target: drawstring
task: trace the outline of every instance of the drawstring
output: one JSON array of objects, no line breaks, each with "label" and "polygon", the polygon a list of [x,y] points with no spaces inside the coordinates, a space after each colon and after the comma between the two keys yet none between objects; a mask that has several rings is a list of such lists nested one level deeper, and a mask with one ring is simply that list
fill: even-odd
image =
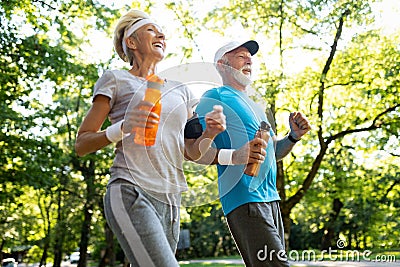
[{"label": "drawstring", "polygon": [[166,196],[170,212],[170,220],[172,224],[174,221],[174,214],[172,200],[171,200],[169,195],[167,192]]},{"label": "drawstring", "polygon": [[[173,194],[168,194],[167,192],[166,196],[168,203],[170,211],[171,223],[173,223],[177,221],[178,215],[178,208],[176,204],[176,196]],[[170,196],[173,198],[171,200]],[[175,210],[174,208],[175,206]]]}]

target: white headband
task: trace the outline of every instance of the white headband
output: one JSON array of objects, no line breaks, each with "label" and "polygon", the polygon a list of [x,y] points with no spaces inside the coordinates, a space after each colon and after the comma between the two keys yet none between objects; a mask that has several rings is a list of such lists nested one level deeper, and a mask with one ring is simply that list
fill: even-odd
[{"label": "white headband", "polygon": [[128,37],[138,29],[143,26],[147,24],[155,24],[159,29],[159,27],[153,20],[149,19],[142,19],[137,22],[134,23],[125,33],[122,40],[122,47],[125,54],[126,56],[127,54],[127,48],[125,40]]}]

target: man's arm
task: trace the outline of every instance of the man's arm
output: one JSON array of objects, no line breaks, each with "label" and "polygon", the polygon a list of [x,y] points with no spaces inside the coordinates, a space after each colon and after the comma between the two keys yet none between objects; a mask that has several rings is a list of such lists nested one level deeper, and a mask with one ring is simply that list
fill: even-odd
[{"label": "man's arm", "polygon": [[189,133],[185,138],[185,158],[200,164],[211,165],[211,164],[232,165],[240,165],[250,163],[261,163],[265,160],[267,142],[260,138],[255,138],[245,144],[240,148],[235,150],[233,149],[217,149],[211,146],[215,137],[226,129],[226,124],[225,117],[222,106],[215,105],[212,111],[205,115],[206,129],[199,135],[195,135],[191,138]]},{"label": "man's arm", "polygon": [[[209,165],[215,164],[226,165],[241,165],[249,163],[261,163],[265,160],[266,150],[267,143],[261,138],[256,138],[248,142],[239,149],[217,149],[211,146],[213,140],[209,144],[210,138],[209,140],[205,139],[203,135],[197,139],[185,139],[185,147],[194,147],[199,146],[205,148],[208,146],[208,149],[204,150],[203,155],[195,160],[188,155],[185,148],[185,157],[189,160],[193,161],[200,164]],[[228,156],[231,159],[227,159]]]},{"label": "man's arm", "polygon": [[287,136],[280,140],[276,141],[276,149],[275,154],[277,162],[278,161],[282,160],[284,157],[288,155],[296,143],[290,140],[289,139],[289,135],[287,135]]}]

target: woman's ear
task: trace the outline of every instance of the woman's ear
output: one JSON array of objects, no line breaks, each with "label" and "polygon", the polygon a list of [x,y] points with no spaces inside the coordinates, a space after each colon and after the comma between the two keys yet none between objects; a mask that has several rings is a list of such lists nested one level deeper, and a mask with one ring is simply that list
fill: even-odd
[{"label": "woman's ear", "polygon": [[125,39],[126,45],[128,48],[133,49],[137,49],[137,47],[135,41],[134,42],[133,38],[129,37]]}]

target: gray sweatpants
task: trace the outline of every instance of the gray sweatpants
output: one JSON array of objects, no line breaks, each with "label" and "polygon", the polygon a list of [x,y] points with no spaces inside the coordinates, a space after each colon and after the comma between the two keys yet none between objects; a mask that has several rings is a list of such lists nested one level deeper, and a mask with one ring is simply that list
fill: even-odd
[{"label": "gray sweatpants", "polygon": [[240,253],[247,267],[264,266],[278,267],[281,266],[289,266],[284,244],[284,231],[279,204],[278,202],[269,202],[267,203],[248,203],[238,207],[227,215],[227,223]]},{"label": "gray sweatpants", "polygon": [[179,207],[169,205],[152,197],[140,188],[128,182],[122,180],[118,180],[108,186],[104,199],[105,217],[110,227],[117,238],[125,254],[132,266],[145,267],[159,266],[160,267],[170,267],[179,266],[175,257],[175,253],[179,236]]}]

